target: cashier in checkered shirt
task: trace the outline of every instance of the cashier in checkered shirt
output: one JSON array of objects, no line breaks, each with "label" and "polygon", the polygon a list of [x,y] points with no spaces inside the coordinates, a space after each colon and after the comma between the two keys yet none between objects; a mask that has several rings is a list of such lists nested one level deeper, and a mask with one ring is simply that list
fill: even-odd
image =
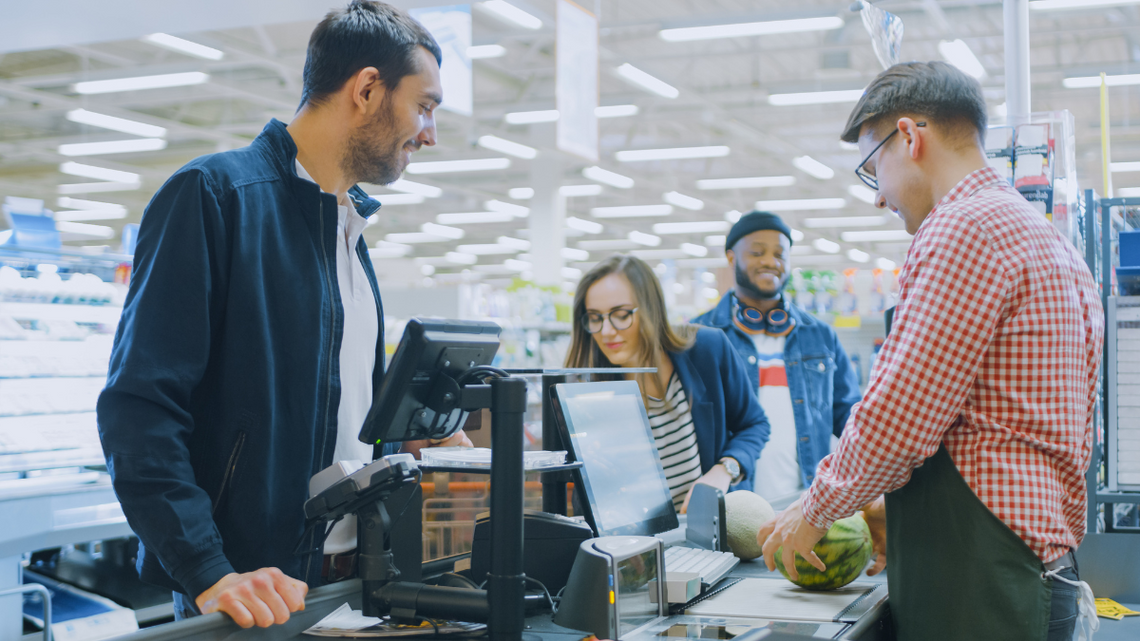
[{"label": "cashier in checkered shirt", "polygon": [[880,551],[885,550],[892,620],[899,640],[1070,639],[1074,631],[1080,587],[1073,554],[1085,534],[1086,487],[1083,476],[1090,459],[1095,388],[1105,322],[1097,288],[1084,260],[1044,215],[1034,209],[986,161],[982,143],[987,124],[986,106],[979,83],[949,64],[916,62],[896,65],[876,77],[853,111],[841,139],[858,144],[863,160],[856,174],[877,192],[876,205],[899,214],[914,239],[900,275],[899,301],[863,400],[855,406],[835,452],[824,459],[804,497],[759,531],[766,563],[771,569],[781,545],[784,564],[791,567],[793,550],[822,570],[813,548],[834,521],[864,509]]}]

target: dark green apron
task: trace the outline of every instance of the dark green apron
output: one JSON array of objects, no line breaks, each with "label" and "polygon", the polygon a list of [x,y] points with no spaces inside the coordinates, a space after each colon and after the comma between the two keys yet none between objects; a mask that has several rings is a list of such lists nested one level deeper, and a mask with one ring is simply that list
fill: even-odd
[{"label": "dark green apron", "polygon": [[890,610],[898,641],[919,641],[1046,640],[1052,592],[1051,583],[1043,578],[1044,565],[1037,555],[980,501],[964,480],[943,445],[935,454],[914,471],[907,485],[886,495],[887,535],[887,566]]}]

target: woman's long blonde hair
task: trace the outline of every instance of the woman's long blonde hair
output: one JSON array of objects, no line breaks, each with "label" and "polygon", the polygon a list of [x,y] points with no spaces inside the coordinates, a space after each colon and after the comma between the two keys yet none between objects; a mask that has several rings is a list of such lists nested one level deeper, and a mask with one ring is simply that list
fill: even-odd
[{"label": "woman's long blonde hair", "polygon": [[[640,348],[636,358],[637,366],[661,368],[669,353],[679,353],[692,346],[697,327],[690,325],[674,327],[669,324],[661,285],[653,270],[642,260],[631,255],[616,254],[598,263],[582,277],[577,287],[573,303],[573,328],[571,334],[571,344],[565,361],[566,367],[589,368],[617,367],[605,356],[591,335],[587,332],[582,320],[586,313],[586,293],[598,281],[611,274],[621,274],[630,283],[638,310]],[[637,374],[635,377],[645,397],[646,378],[655,374]],[[657,377],[660,389],[665,389],[669,383]],[[595,379],[604,378],[595,374]]]}]

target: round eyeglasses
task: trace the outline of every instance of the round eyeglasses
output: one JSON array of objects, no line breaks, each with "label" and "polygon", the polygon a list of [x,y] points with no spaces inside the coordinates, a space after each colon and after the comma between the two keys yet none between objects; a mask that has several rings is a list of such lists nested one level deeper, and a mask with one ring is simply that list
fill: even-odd
[{"label": "round eyeglasses", "polygon": [[589,334],[595,334],[602,330],[604,322],[608,319],[613,329],[618,331],[628,329],[632,324],[634,315],[638,310],[638,308],[626,309],[626,307],[612,310],[606,314],[595,312],[588,312],[581,317],[581,321],[582,325]]}]

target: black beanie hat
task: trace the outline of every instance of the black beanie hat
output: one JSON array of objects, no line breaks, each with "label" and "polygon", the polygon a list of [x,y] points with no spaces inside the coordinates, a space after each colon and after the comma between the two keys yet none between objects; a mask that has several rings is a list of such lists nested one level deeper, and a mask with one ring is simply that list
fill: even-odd
[{"label": "black beanie hat", "polygon": [[778,231],[787,237],[790,243],[794,243],[791,234],[791,230],[785,222],[778,216],[770,212],[752,211],[739,219],[732,227],[727,235],[725,249],[729,250],[743,237],[754,232],[762,230],[773,230]]}]

